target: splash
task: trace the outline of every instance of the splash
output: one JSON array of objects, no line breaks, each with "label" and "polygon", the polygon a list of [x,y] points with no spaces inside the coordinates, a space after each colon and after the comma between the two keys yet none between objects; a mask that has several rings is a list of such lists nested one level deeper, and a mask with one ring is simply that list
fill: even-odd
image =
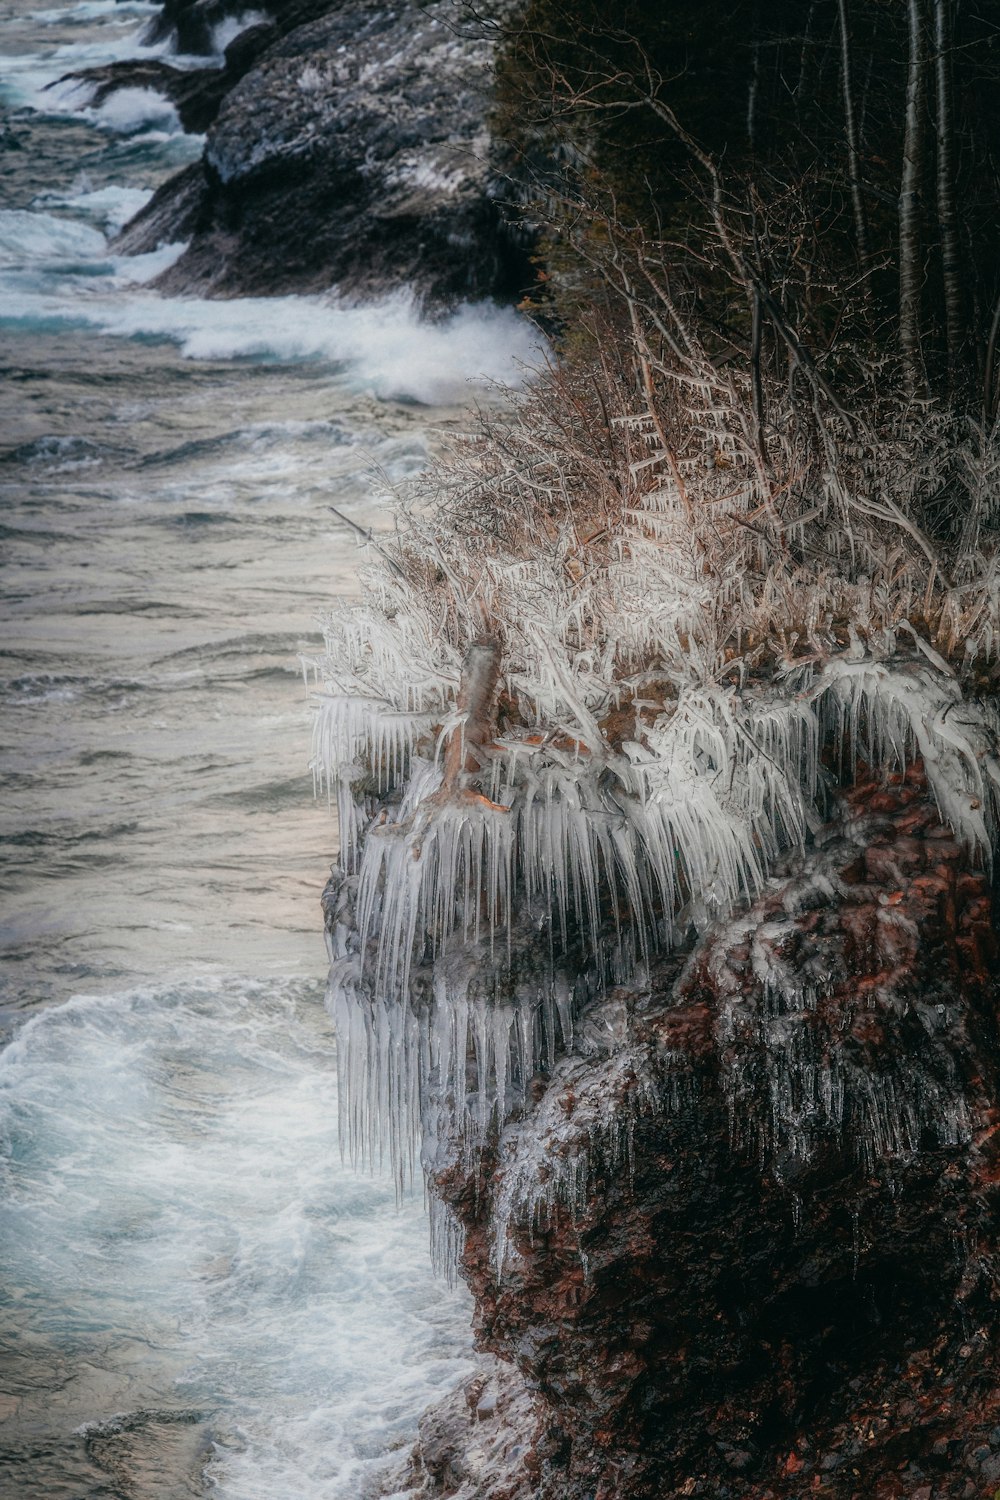
[{"label": "splash", "polygon": [[[40,212],[0,212],[0,288],[5,300],[0,327],[36,329],[87,328],[121,339],[161,339],[177,345],[185,357],[196,360],[252,360],[264,362],[321,362],[345,368],[356,385],[384,399],[406,399],[429,404],[444,404],[467,398],[470,389],[500,382],[514,386],[525,378],[525,369],[539,357],[539,337],[517,312],[487,303],[463,306],[439,321],[428,321],[413,296],[403,292],[356,306],[330,296],[246,298],[219,301],[158,295],[137,289],[173,264],[185,246],[166,245],[149,254],[135,257],[115,256],[96,227]],[[75,207],[89,212],[103,207],[112,218],[121,206],[106,194],[93,204],[85,193],[72,200]]]}]

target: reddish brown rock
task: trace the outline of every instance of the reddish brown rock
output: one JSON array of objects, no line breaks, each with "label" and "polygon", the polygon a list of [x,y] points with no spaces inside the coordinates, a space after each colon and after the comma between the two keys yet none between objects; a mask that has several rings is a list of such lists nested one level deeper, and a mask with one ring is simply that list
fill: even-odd
[{"label": "reddish brown rock", "polygon": [[[1000,1360],[997,1343],[1000,1146],[997,946],[989,881],[940,823],[919,768],[891,780],[860,779],[806,858],[788,865],[747,912],[702,939],[685,959],[663,960],[636,991],[615,990],[587,1011],[576,1050],[530,1089],[522,1117],[508,1124],[475,1172],[457,1157],[436,1182],[467,1233],[462,1270],[475,1296],[478,1343],[502,1361],[504,1397],[478,1417],[479,1396],[428,1419],[411,1478],[422,1494],[489,1500],[806,1500],[992,1500],[1000,1488]],[[460,1455],[484,1450],[487,1423],[490,1478]]]}]

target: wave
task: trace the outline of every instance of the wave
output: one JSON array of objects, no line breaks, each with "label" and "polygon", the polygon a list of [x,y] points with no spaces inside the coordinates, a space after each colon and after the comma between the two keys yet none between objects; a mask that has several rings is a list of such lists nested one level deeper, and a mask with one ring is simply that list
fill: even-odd
[{"label": "wave", "polygon": [[[83,701],[115,704],[125,696],[133,697],[138,694],[167,691],[170,685],[134,678],[97,678],[86,675],[42,671],[33,673],[23,673],[0,684],[0,701],[11,709],[22,707],[36,707],[44,704],[75,703]],[[106,603],[102,601],[101,608],[107,608]]]},{"label": "wave", "polygon": [[86,314],[88,298],[95,280],[111,283],[119,294],[132,284],[148,282],[174,262],[185,246],[178,244],[163,246],[145,255],[118,258],[109,252],[105,234],[94,225],[43,211],[20,209],[0,210],[0,290],[6,304],[0,315],[0,325],[50,320],[94,325],[94,319]]},{"label": "wave", "polygon": [[155,0],[82,0],[69,6],[39,9],[28,13],[28,19],[43,26],[70,23],[88,24],[106,17],[134,16],[148,19],[159,13],[160,7]]},{"label": "wave", "polygon": [[9,106],[32,109],[41,115],[69,115],[93,120],[97,113],[89,108],[90,86],[77,82],[60,82],[66,74],[135,57],[151,59],[168,55],[167,43],[144,46],[142,39],[145,23],[156,7],[109,4],[96,7],[78,6],[36,14],[31,20],[55,27],[77,23],[82,28],[108,18],[80,42],[63,43],[37,51],[0,55],[0,98]]},{"label": "wave", "polygon": [[389,1450],[411,1439],[422,1407],[468,1370],[467,1301],[431,1281],[426,1259],[426,1227],[417,1201],[397,1209],[391,1181],[357,1176],[340,1162],[336,1131],[335,1046],[317,983],[221,976],[148,986],[116,995],[84,995],[29,1019],[0,1056],[0,1180],[7,1210],[6,1269],[19,1294],[0,1313],[24,1351],[22,1418],[31,1433],[32,1403],[44,1404],[48,1427],[62,1427],[64,1460],[51,1442],[45,1457],[53,1494],[65,1488],[60,1463],[76,1462],[80,1435],[108,1440],[90,1456],[131,1493],[140,1463],[174,1462],[167,1434],[154,1430],[140,1455],[120,1435],[176,1423],[203,1422],[213,1443],[204,1450],[213,1493],[223,1500],[294,1494],[301,1500],[355,1500],[385,1467]]},{"label": "wave", "polygon": [[[383,399],[409,399],[429,405],[451,404],[467,396],[470,386],[521,385],[539,358],[541,337],[529,323],[513,310],[486,303],[464,305],[440,321],[427,321],[413,296],[396,294],[361,305],[323,297],[246,298],[223,301],[133,293],[121,295],[49,293],[23,288],[0,316],[0,323],[42,330],[85,326],[115,337],[174,342],[186,358],[205,361],[322,362],[345,369],[355,384]],[[148,256],[140,268],[119,258],[110,264],[121,275],[156,274]]]},{"label": "wave", "polygon": [[115,256],[102,233],[92,224],[42,211],[8,210],[0,213],[0,325],[31,330],[90,328],[112,337],[173,342],[187,358],[206,361],[321,362],[346,370],[354,383],[381,398],[407,399],[426,404],[449,404],[464,399],[471,385],[522,384],[527,370],[538,362],[543,339],[534,327],[513,309],[490,303],[465,304],[441,319],[427,319],[414,295],[402,291],[363,303],[350,302],[336,295],[253,297],[224,300],[159,295],[139,289],[175,261],[184,246],[168,245],[138,257]]},{"label": "wave", "polygon": [[271,18],[266,10],[248,9],[222,19],[212,28],[212,48],[216,56],[221,58],[230,44],[243,32],[253,26],[268,22]]},{"label": "wave", "polygon": [[271,654],[284,656],[289,661],[296,660],[301,638],[300,633],[292,631],[284,632],[250,632],[240,635],[221,638],[191,646],[183,647],[152,659],[151,665],[155,667],[193,660],[208,661]]},{"label": "wave", "polygon": [[27,828],[5,835],[5,841],[11,848],[44,848],[69,849],[81,845],[87,846],[121,838],[136,833],[142,827],[137,821],[118,823],[110,823],[98,828],[88,829],[78,832],[68,830],[63,822],[51,828]]},{"label": "wave", "polygon": [[155,131],[159,134],[168,135],[183,133],[183,128],[176,107],[157,92],[148,88],[127,87],[115,91],[97,108],[86,113],[92,116],[95,123],[119,134],[136,135],[141,131]]},{"label": "wave", "polygon": [[39,264],[48,268],[69,263],[99,263],[106,260],[107,243],[103,233],[91,225],[46,213],[27,210],[7,210],[0,213],[0,266],[13,267]]},{"label": "wave", "polygon": [[236,428],[209,438],[191,439],[172,447],[158,450],[144,456],[139,463],[141,469],[181,466],[229,455],[234,448],[243,454],[248,450],[266,452],[293,444],[297,448],[303,444],[315,444],[322,450],[358,445],[365,438],[384,447],[386,443],[384,436],[376,433],[361,434],[337,421],[317,419],[256,423]]},{"label": "wave", "polygon": [[98,223],[107,234],[116,234],[148,201],[152,194],[151,189],[109,185],[96,189],[90,186],[85,176],[81,177],[80,185],[67,193],[49,192],[34,200],[41,207],[59,207],[72,209],[86,220]]},{"label": "wave", "polygon": [[46,434],[0,454],[0,464],[22,465],[43,470],[47,473],[67,473],[102,466],[108,458],[120,456],[122,450],[80,435],[66,435]]}]

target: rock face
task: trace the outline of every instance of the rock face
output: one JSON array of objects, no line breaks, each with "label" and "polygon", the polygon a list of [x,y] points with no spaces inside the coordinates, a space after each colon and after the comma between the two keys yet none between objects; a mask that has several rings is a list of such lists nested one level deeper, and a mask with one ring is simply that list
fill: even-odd
[{"label": "rock face", "polygon": [[[124,64],[91,76],[100,97],[127,84],[155,87],[174,99],[188,128],[208,130],[203,160],[166,183],[119,237],[119,250],[139,254],[166,240],[190,239],[189,248],[157,284],[165,290],[220,295],[318,291],[336,284],[346,291],[369,292],[407,286],[433,304],[515,293],[524,279],[524,254],[503,224],[490,163],[491,142],[485,123],[492,47],[488,27],[463,31],[451,0],[422,5],[410,0],[393,8],[374,0],[275,6],[272,18],[251,26],[229,45],[223,67],[183,74],[161,63]],[[161,18],[160,32],[174,32],[181,46],[207,46],[224,7],[177,4]]]},{"label": "rock face", "polygon": [[[205,132],[217,117],[222,101],[275,39],[278,30],[272,21],[263,21],[244,28],[225,49],[221,61],[205,67],[180,69],[160,58],[123,60],[69,74],[62,81],[79,81],[92,85],[91,104],[99,106],[120,88],[143,88],[159,93],[175,105],[185,130],[194,133]],[[211,51],[213,32],[205,32],[204,45],[191,49],[196,52]],[[215,20],[221,26],[226,18],[220,13]]]},{"label": "rock face", "polygon": [[598,996],[582,1014],[571,1051],[533,1081],[522,1111],[476,1156],[456,1142],[434,1165],[434,1186],[465,1230],[460,1270],[474,1292],[479,1346],[498,1362],[426,1419],[407,1481],[415,1494],[476,1500],[662,1500],[691,1495],[721,1500],[796,1500],[814,1494],[853,1500],[971,1500],[1000,1492],[1000,1355],[996,1346],[1000,1212],[998,961],[989,882],[941,823],[918,765],[886,782],[862,774],[807,854],[777,873],[751,909],[651,970],[647,983]]}]

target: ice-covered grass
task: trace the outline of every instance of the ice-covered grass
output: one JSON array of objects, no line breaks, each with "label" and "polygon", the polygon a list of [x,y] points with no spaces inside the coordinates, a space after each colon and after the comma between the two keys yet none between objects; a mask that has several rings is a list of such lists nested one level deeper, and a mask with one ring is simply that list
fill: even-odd
[{"label": "ice-covered grass", "polygon": [[[549,371],[399,499],[394,529],[375,540],[363,598],[330,615],[325,652],[310,663],[322,691],[313,766],[340,806],[343,863],[357,885],[358,932],[347,969],[334,969],[334,1002],[343,1028],[366,1034],[349,1094],[373,1084],[363,1126],[349,1122],[357,1149],[388,1148],[400,1165],[417,1120],[445,1107],[456,1129],[482,1138],[488,1119],[499,1123],[542,1062],[546,1027],[510,1021],[508,1034],[532,1038],[526,1053],[495,1033],[518,988],[502,977],[527,928],[543,937],[535,1013],[570,976],[599,986],[633,979],[640,964],[729,914],[761,889],[779,854],[802,847],[827,815],[830,787],[859,760],[893,769],[920,757],[939,809],[977,862],[992,861],[1000,816],[1000,719],[992,686],[998,628],[998,434],[870,388],[854,416],[769,392],[771,419],[763,436],[755,428],[749,379],[694,347],[650,366],[650,340],[641,332],[606,340],[597,359]],[[473,721],[462,676],[485,641],[496,642],[497,687]],[[428,1037],[458,1027],[470,1064],[442,1066]],[[475,994],[490,995],[491,1022],[479,1035],[463,1018]],[[463,984],[426,982],[465,953],[475,955]]]}]

